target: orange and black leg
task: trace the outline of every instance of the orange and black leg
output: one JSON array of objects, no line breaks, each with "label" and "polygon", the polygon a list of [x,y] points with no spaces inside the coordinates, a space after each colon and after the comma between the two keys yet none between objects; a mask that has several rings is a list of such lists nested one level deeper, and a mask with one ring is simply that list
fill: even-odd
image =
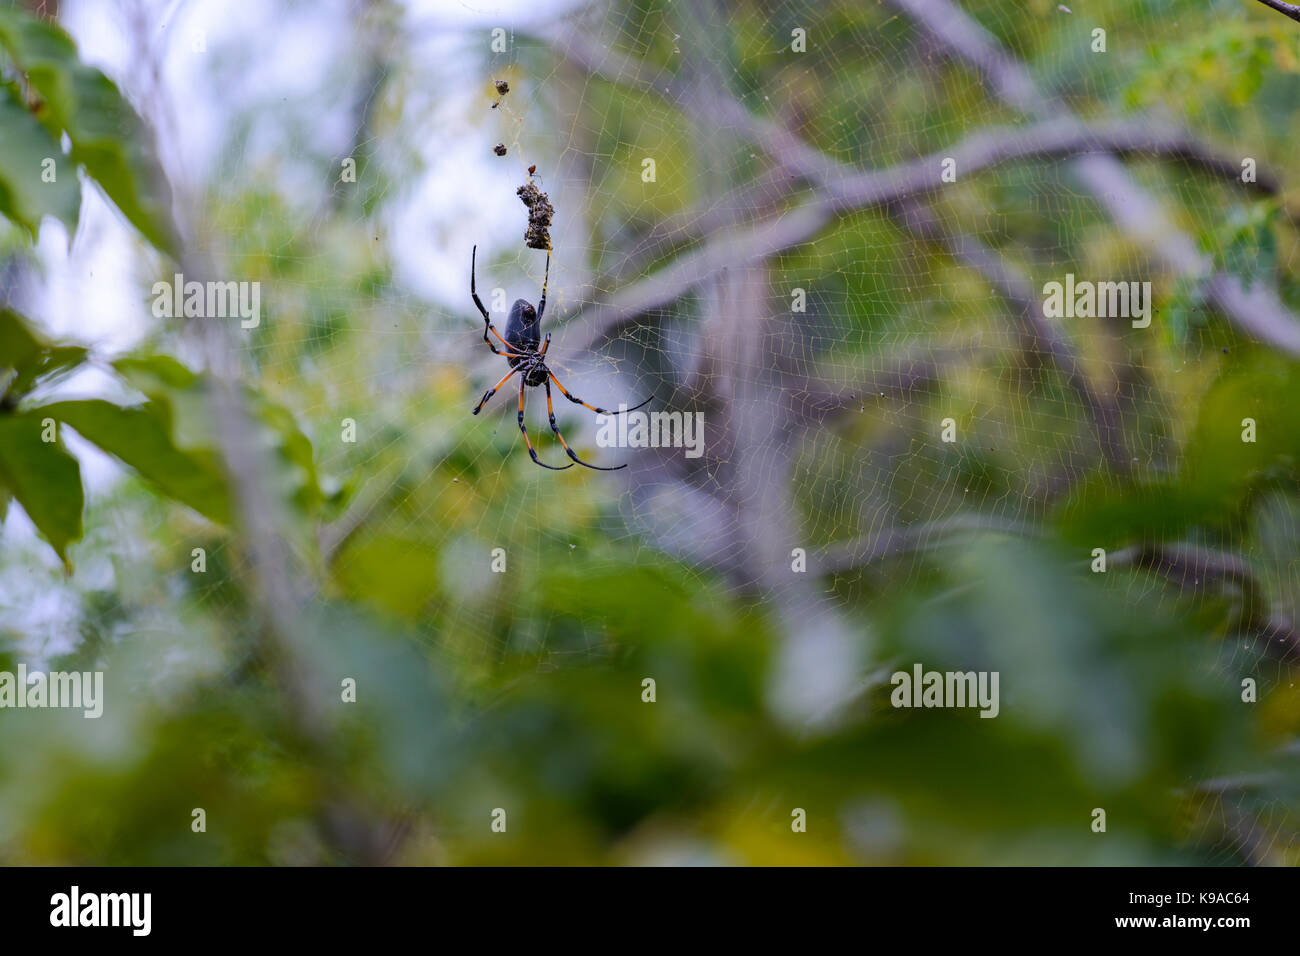
[{"label": "orange and black leg", "polygon": [[480,401],[473,410],[472,414],[477,415],[485,404],[518,370],[516,367],[509,372],[497,383],[493,387],[486,391]]},{"label": "orange and black leg", "polygon": [[576,463],[594,470],[614,471],[627,467],[626,464],[613,467],[605,467],[592,465],[580,459],[568,445],[557,426],[556,417],[554,412],[550,382],[544,382],[546,393],[550,428],[558,439],[569,457]]},{"label": "orange and black leg", "polygon": [[[485,323],[484,339],[493,353],[510,357],[522,357],[522,354],[509,345],[490,322],[490,315],[476,292],[476,244],[472,250],[471,269],[471,293],[474,303],[484,319]],[[507,350],[502,351],[487,337],[490,331]]]},{"label": "orange and black leg", "polygon": [[[510,358],[519,358],[526,357],[526,353],[518,351],[505,340],[490,322],[485,325],[484,340],[494,353]],[[505,351],[498,349],[488,338],[489,331],[505,347]]]},{"label": "orange and black leg", "polygon": [[599,414],[615,415],[636,410],[642,407],[654,398],[654,394],[637,405],[630,408],[611,411],[588,403],[570,393],[552,372],[548,371],[549,377],[561,392],[569,401],[583,406]]},{"label": "orange and black leg", "polygon": [[533,447],[524,422],[525,396],[526,380],[521,378],[519,391],[518,424],[525,441],[530,456],[534,463],[550,470],[564,470],[572,467],[572,464],[558,467],[548,465],[540,461]]}]

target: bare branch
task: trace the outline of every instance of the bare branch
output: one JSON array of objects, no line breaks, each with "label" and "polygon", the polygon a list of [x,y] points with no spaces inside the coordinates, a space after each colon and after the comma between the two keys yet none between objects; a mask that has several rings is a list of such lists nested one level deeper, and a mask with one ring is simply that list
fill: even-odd
[{"label": "bare branch", "polygon": [[1081,399],[1092,421],[1101,451],[1113,469],[1120,473],[1128,472],[1131,464],[1123,433],[1119,407],[1112,395],[1104,395],[1094,387],[1073,349],[1054,323],[1044,315],[1042,298],[1035,295],[1031,282],[996,251],[973,236],[947,232],[929,208],[916,201],[903,205],[897,218],[916,236],[944,245],[957,260],[982,274],[1016,310],[1025,350],[1039,357],[1058,373]]},{"label": "bare branch", "polygon": [[1246,560],[1237,555],[1189,544],[1137,546],[1114,552],[1109,559],[1112,566],[1127,566],[1147,568],[1156,572],[1183,588],[1198,594],[1207,582],[1216,581],[1236,588],[1240,594],[1242,605],[1240,627],[1257,633],[1268,641],[1264,650],[1270,657],[1287,662],[1300,661],[1300,634],[1290,620],[1269,606],[1263,588]]},{"label": "bare branch", "polygon": [[[996,88],[1028,112],[1047,117],[1037,126],[980,131],[957,144],[911,162],[878,170],[862,171],[822,153],[776,123],[752,114],[744,105],[725,95],[713,96],[706,107],[716,123],[738,127],[754,138],[781,166],[822,186],[816,198],[753,228],[750,234],[732,234],[687,254],[654,275],[633,283],[573,319],[587,327],[586,348],[645,311],[667,306],[698,284],[732,263],[728,256],[739,255],[738,267],[809,240],[837,215],[933,192],[941,186],[938,174],[942,160],[952,156],[965,176],[1013,161],[1069,156],[1078,164],[1094,160],[1091,177],[1124,187],[1124,203],[1101,191],[1102,199],[1123,227],[1145,239],[1156,238],[1165,259],[1181,274],[1208,275],[1210,266],[1189,238],[1175,230],[1158,207],[1129,178],[1114,156],[1146,155],[1187,162],[1216,175],[1236,177],[1237,159],[1209,148],[1185,131],[1144,120],[1088,124],[1071,115],[1065,106],[1039,94],[1024,67],[1003,54],[973,21],[969,30],[943,31],[939,36],[994,76]],[[1267,341],[1300,355],[1300,328],[1273,293],[1258,286],[1247,292],[1236,278],[1217,274],[1207,286],[1211,297],[1231,318]],[[666,96],[679,79],[671,74],[656,73],[578,30],[542,34],[556,51],[585,69],[631,87]],[[682,215],[648,242],[706,234],[714,218],[697,212]],[[1281,188],[1271,175],[1263,174],[1256,186],[1274,194]],[[742,196],[739,189],[720,204],[730,210]],[[627,258],[643,259],[648,248],[645,240]],[[628,274],[626,263],[612,270],[615,277]]]},{"label": "bare branch", "polygon": [[[1040,126],[987,130],[920,159],[886,169],[862,170],[828,156],[776,122],[757,116],[732,97],[717,92],[704,104],[696,104],[716,125],[742,129],[782,167],[822,185],[838,213],[887,203],[940,189],[938,170],[945,157],[954,157],[964,176],[1013,161],[1095,153],[1118,156],[1145,155],[1186,163],[1235,181],[1239,160],[1225,152],[1218,152],[1183,130],[1146,120],[1085,124],[1060,105]],[[579,30],[549,30],[541,35],[558,53],[590,73],[602,75],[614,82],[669,99],[674,89],[683,100],[681,77],[661,70],[657,72]],[[1024,104],[1027,113],[1042,100],[1022,66],[1002,55],[988,36],[953,34],[953,41],[999,77],[998,86]],[[691,238],[706,234],[714,219],[707,210],[682,213],[648,239],[652,246],[673,237]],[[734,208],[754,197],[750,187],[742,187],[709,208]],[[611,271],[614,279],[629,275],[628,260],[641,260],[646,253],[645,240]],[[1270,173],[1261,173],[1254,186],[1272,196],[1282,188]],[[1220,292],[1243,311],[1259,303],[1238,302],[1227,289]],[[776,183],[762,181],[764,193]]]},{"label": "bare branch", "polygon": [[[982,131],[955,145],[911,162],[880,170],[861,172],[822,157],[804,164],[802,150],[786,149],[782,155],[805,175],[816,177],[822,188],[816,197],[745,231],[727,234],[685,254],[656,273],[623,288],[569,320],[587,325],[588,335],[581,347],[587,348],[643,312],[670,305],[697,284],[730,266],[741,267],[812,239],[835,218],[852,211],[879,206],[940,189],[939,167],[944,158],[955,157],[964,176],[1014,161],[1053,156],[1077,156],[1082,152],[1140,154],[1183,158],[1195,156],[1206,165],[1221,170],[1232,160],[1214,155],[1177,130],[1155,128],[1146,123],[1125,122],[1090,125],[1068,120],[1045,122],[1029,129],[1013,128]],[[1276,188],[1270,179],[1264,187]]]},{"label": "bare branch", "polygon": [[753,219],[760,210],[774,212],[789,196],[791,183],[797,177],[780,166],[774,166],[751,181],[685,209],[659,217],[653,224],[613,261],[606,266],[604,272],[593,284],[598,289],[617,288],[643,275],[652,260],[666,258],[674,249],[732,225],[746,215]]},{"label": "bare branch", "polygon": [[1032,538],[1040,533],[1031,524],[990,515],[964,513],[915,525],[892,527],[828,546],[815,563],[818,570],[824,573],[843,573],[888,558],[925,551],[936,543],[948,543],[952,537],[970,533],[993,532]]},{"label": "bare branch", "polygon": [[1300,6],[1280,0],[1260,0],[1258,1],[1274,10],[1300,23]]},{"label": "bare branch", "polygon": [[972,351],[951,349],[895,358],[887,367],[865,375],[852,385],[838,389],[817,379],[794,376],[795,380],[786,389],[787,398],[794,420],[801,424],[817,424],[828,418],[863,407],[870,399],[906,397],[933,388],[959,363],[970,359]]},{"label": "bare branch", "polygon": [[615,332],[621,325],[657,308],[670,306],[687,292],[726,269],[743,267],[810,240],[834,219],[834,210],[830,200],[820,199],[803,204],[753,228],[726,233],[679,257],[654,273],[619,290],[602,301],[593,303],[565,324],[585,327],[586,335],[575,347],[579,350],[591,349],[599,339]]},{"label": "bare branch", "polygon": [[[1155,157],[1183,161],[1213,173],[1235,179],[1240,167],[1236,156],[1217,153],[1183,130],[1144,119],[1087,123],[1068,116],[1046,120],[1033,127],[1014,126],[981,130],[956,144],[898,166],[863,172],[838,164],[793,162],[798,171],[819,181],[843,209],[857,209],[937,191],[943,186],[939,174],[943,160],[952,158],[963,177],[1015,161],[1086,155],[1095,153]],[[1280,187],[1276,180],[1266,173],[1258,188],[1269,194],[1276,194]]]},{"label": "bare branch", "polygon": [[[1123,230],[1139,242],[1151,246],[1169,269],[1180,276],[1212,276],[1206,291],[1211,302],[1233,322],[1251,335],[1292,355],[1300,356],[1300,324],[1272,290],[1258,285],[1247,291],[1238,277],[1213,272],[1209,259],[1199,251],[1194,240],[1171,222],[1161,207],[1142,189],[1114,155],[1084,155],[1072,160],[1073,171]],[[1005,101],[1029,115],[1041,119],[1067,118],[1077,121],[1064,101],[1040,92],[1027,68],[1003,50],[996,39],[959,7],[947,0],[891,0],[956,54],[982,72]]]}]

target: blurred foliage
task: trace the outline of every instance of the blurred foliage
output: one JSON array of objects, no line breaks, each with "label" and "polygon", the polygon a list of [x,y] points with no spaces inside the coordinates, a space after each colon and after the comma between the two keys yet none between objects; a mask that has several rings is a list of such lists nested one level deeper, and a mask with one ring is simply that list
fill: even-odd
[{"label": "blurred foliage", "polygon": [[[15,307],[0,310],[0,507],[9,509],[0,561],[0,668],[102,669],[108,705],[98,721],[74,711],[0,711],[0,861],[38,864],[647,863],[845,864],[1300,862],[1300,696],[1233,584],[1207,578],[1189,589],[1138,563],[1090,573],[1090,552],[1169,542],[1239,554],[1271,607],[1295,620],[1300,583],[1300,367],[1240,337],[1206,306],[1198,284],[1154,276],[1161,317],[1150,334],[1069,329],[1083,364],[1120,406],[1136,467],[1121,476],[1097,459],[1082,404],[1057,376],[1013,356],[1006,309],[982,278],[874,211],[847,215],[770,262],[773,276],[802,276],[811,291],[798,364],[837,387],[925,348],[956,353],[936,388],[876,398],[806,437],[796,452],[795,522],[805,541],[826,542],[969,515],[1034,523],[1036,533],[938,532],[818,583],[872,659],[855,697],[829,725],[790,726],[770,704],[786,624],[769,596],[657,549],[628,517],[618,484],[575,468],[558,481],[526,460],[509,407],[500,421],[466,414],[495,365],[477,364],[480,326],[464,294],[452,313],[401,288],[384,224],[424,172],[411,132],[422,120],[416,51],[385,3],[374,23],[349,24],[369,57],[360,117],[346,117],[364,151],[364,189],[342,191],[335,153],[312,134],[353,78],[348,64],[291,103],[276,89],[240,106],[195,220],[246,280],[262,282],[272,314],[247,336],[238,394],[291,557],[304,574],[298,690],[291,694],[259,600],[261,567],[213,424],[213,378],[181,323],[163,323],[131,354],[109,355],[50,338]],[[690,3],[598,6],[604,36],[651,72],[670,72],[684,47],[713,64],[707,81],[847,164],[887,166],[1017,118],[970,71],[926,52],[926,41],[886,4],[734,1],[720,35]],[[1115,54],[1084,77],[1089,21],[1043,0],[1014,7],[987,0],[963,5],[1085,116],[1158,106],[1210,141],[1249,141],[1262,167],[1286,170],[1299,111],[1293,32],[1270,12],[1168,0],[1100,3]],[[63,31],[6,9],[0,15],[0,212],[34,239],[46,216],[76,229],[81,194],[71,170],[46,190],[39,158],[53,155],[80,167],[152,246],[141,272],[171,276],[170,197],[139,120],[107,77],[80,61]],[[522,104],[537,77],[554,77],[553,94],[529,100],[556,132],[549,146],[589,163],[587,266],[602,275],[658,223],[766,171],[757,151],[685,114],[675,90],[642,92],[602,78],[566,79],[549,49],[520,30],[510,104]],[[1126,276],[1143,255],[1050,163],[995,170],[955,185],[933,207],[1041,280],[1067,270]],[[1223,269],[1278,287],[1296,309],[1297,239],[1287,195],[1261,204],[1169,165],[1133,164]],[[889,674],[920,660],[927,669],[1000,671],[1002,713],[891,708]],[[87,497],[65,427],[124,466],[115,485]],[[705,305],[684,301],[664,316],[664,353],[709,319]],[[112,382],[112,398],[71,397],[63,385],[90,369]],[[931,425],[950,413],[961,423],[963,449],[935,448]],[[792,28],[811,26],[809,54],[796,61],[785,47]],[[689,243],[655,242],[645,271],[665,265]],[[647,189],[637,173],[647,150],[658,159],[659,188]],[[487,573],[492,548],[508,555],[508,574]],[[455,247],[474,243],[472,222],[455,227]],[[1258,704],[1241,703],[1245,678],[1258,681]],[[270,122],[280,154],[257,153]],[[1096,807],[1107,810],[1107,834],[1089,829]],[[207,832],[190,831],[193,808],[206,809]],[[1240,441],[1244,417],[1257,422],[1258,442]],[[356,443],[340,439],[343,419],[359,423]],[[791,832],[794,809],[807,811],[807,833]],[[507,832],[490,830],[494,809],[507,811]],[[44,541],[21,535],[19,507]],[[212,70],[243,70],[240,50]],[[356,681],[357,703],[340,700],[346,678]],[[21,265],[28,239],[2,253]],[[560,451],[541,428],[542,456]]]},{"label": "blurred foliage", "polygon": [[[44,196],[49,208],[19,202],[0,211],[28,227],[34,236],[41,213],[56,214],[74,229],[78,210],[75,168],[80,166],[141,233],[162,251],[172,252],[176,248],[167,181],[148,147],[143,123],[104,73],[79,61],[73,41],[57,26],[12,9],[0,9],[0,46],[9,59],[4,68],[6,125],[6,148],[1,152],[10,171],[0,186],[0,195]],[[58,143],[64,135],[69,141],[67,156],[74,168],[62,171],[62,185],[49,191],[37,175],[40,165],[29,162],[35,156],[63,158],[64,150]],[[15,114],[18,109],[31,114],[37,123]]]}]

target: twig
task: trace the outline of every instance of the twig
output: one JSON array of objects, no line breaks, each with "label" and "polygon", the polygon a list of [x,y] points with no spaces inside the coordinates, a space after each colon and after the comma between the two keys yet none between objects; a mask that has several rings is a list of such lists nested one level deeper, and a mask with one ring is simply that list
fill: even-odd
[{"label": "twig", "polygon": [[823,573],[840,573],[867,565],[884,559],[926,550],[935,538],[946,539],[953,535],[976,532],[996,532],[1022,537],[1035,537],[1041,534],[1032,524],[990,515],[962,513],[920,524],[885,528],[847,541],[837,542],[827,547],[816,562],[816,569]]},{"label": "twig", "polygon": [[1244,629],[1256,632],[1266,639],[1265,652],[1271,657],[1286,662],[1300,661],[1300,636],[1292,622],[1269,606],[1262,587],[1248,563],[1238,555],[1188,544],[1155,545],[1149,544],[1122,549],[1113,553],[1108,560],[1111,565],[1141,567],[1155,571],[1180,587],[1190,591],[1198,591],[1205,581],[1219,581],[1235,586],[1241,594],[1242,608],[1239,625]]},{"label": "twig", "polygon": [[1300,6],[1280,0],[1259,0],[1259,2],[1284,15],[1300,23]]}]

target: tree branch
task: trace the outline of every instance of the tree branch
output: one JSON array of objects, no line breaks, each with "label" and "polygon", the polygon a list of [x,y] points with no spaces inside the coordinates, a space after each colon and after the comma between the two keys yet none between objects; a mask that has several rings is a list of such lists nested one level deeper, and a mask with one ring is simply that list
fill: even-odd
[{"label": "tree branch", "polygon": [[[1300,324],[1281,301],[1275,291],[1258,284],[1247,291],[1239,277],[1214,272],[1208,258],[1200,252],[1194,240],[1175,226],[1114,155],[1085,155],[1072,160],[1073,171],[1116,222],[1135,241],[1151,246],[1169,270],[1180,276],[1212,276],[1206,291],[1211,302],[1230,320],[1257,339],[1295,356],[1300,356]],[[1027,68],[1003,50],[996,39],[959,7],[947,0],[890,0],[952,51],[985,75],[1003,100],[1026,114],[1041,119],[1077,119],[1062,100],[1039,91]]]},{"label": "tree branch", "polygon": [[1262,587],[1249,564],[1238,555],[1188,544],[1155,545],[1149,544],[1122,549],[1111,554],[1109,560],[1112,566],[1132,566],[1153,570],[1185,590],[1198,591],[1206,581],[1218,581],[1235,587],[1241,594],[1242,607],[1239,627],[1259,634],[1266,639],[1265,652],[1268,656],[1286,662],[1300,661],[1300,634],[1292,622],[1269,606]]},{"label": "tree branch", "polygon": [[801,425],[818,424],[826,419],[861,407],[869,400],[880,398],[906,398],[915,393],[933,388],[960,362],[969,361],[972,351],[965,349],[950,349],[894,358],[887,367],[876,370],[864,381],[860,379],[849,386],[838,388],[809,377],[798,377],[786,390],[787,398],[794,421]]},{"label": "tree branch", "polygon": [[[569,320],[587,325],[588,333],[580,347],[587,348],[643,312],[670,305],[695,286],[729,266],[741,267],[810,240],[838,216],[940,190],[941,161],[952,156],[963,177],[1014,161],[1055,156],[1076,157],[1082,152],[1154,155],[1183,159],[1192,158],[1200,165],[1222,172],[1233,160],[1213,153],[1176,129],[1159,129],[1147,123],[1126,121],[1090,125],[1067,119],[1047,121],[1029,129],[1009,128],[981,131],[953,146],[898,166],[862,172],[823,157],[804,163],[802,150],[785,149],[778,159],[819,182],[818,196],[745,231],[733,232],[686,253],[653,274],[624,287]],[[1276,184],[1266,176],[1262,188],[1276,190]],[[1296,346],[1300,351],[1300,326]]]},{"label": "tree branch", "polygon": [[[938,190],[940,163],[951,156],[963,177],[1012,161],[1070,156],[1077,164],[1096,160],[1091,177],[1123,188],[1123,201],[1103,193],[1101,197],[1122,227],[1147,241],[1155,237],[1165,258],[1179,274],[1206,275],[1210,266],[1189,238],[1174,229],[1157,206],[1136,186],[1114,156],[1147,155],[1186,162],[1214,174],[1236,178],[1237,158],[1218,153],[1184,131],[1143,120],[1085,124],[1060,104],[1038,93],[1025,68],[1001,52],[976,23],[963,28],[944,27],[939,37],[990,74],[1003,97],[1044,120],[1030,129],[1015,127],[979,132],[953,146],[899,166],[863,171],[830,157],[774,122],[752,114],[742,103],[721,94],[711,97],[705,109],[717,123],[743,129],[781,166],[822,186],[815,198],[744,233],[732,233],[714,245],[687,253],[654,275],[632,283],[573,317],[588,328],[582,347],[588,348],[643,312],[668,305],[730,264],[728,255],[744,256],[736,265],[761,259],[808,240],[836,216]],[[1217,274],[1207,286],[1211,298],[1229,317],[1261,338],[1300,355],[1300,327],[1273,293],[1258,286],[1247,292],[1236,278]],[[576,30],[548,31],[541,35],[558,53],[590,72],[655,95],[669,95],[678,78],[663,71],[652,74],[644,65]],[[685,236],[704,234],[704,213],[675,220],[672,231]],[[1258,176],[1257,188],[1273,195],[1281,185],[1268,173]],[[965,17],[942,0],[895,0],[903,5],[939,3]],[[614,275],[627,275],[625,264],[612,269]],[[1163,228],[1154,230],[1144,216]]]},{"label": "tree branch", "polygon": [[1259,0],[1259,2],[1284,15],[1300,23],[1300,6],[1280,0]]},{"label": "tree branch", "polygon": [[741,268],[812,239],[835,218],[834,206],[829,199],[818,199],[800,205],[754,227],[725,233],[682,255],[650,275],[618,290],[601,301],[596,301],[566,322],[567,326],[585,326],[585,335],[574,347],[580,351],[591,350],[600,339],[617,331],[621,326],[654,309],[670,306],[688,292],[730,268]]},{"label": "tree branch", "polygon": [[961,513],[921,524],[885,528],[850,540],[831,544],[822,553],[816,563],[816,569],[823,573],[842,573],[888,558],[928,550],[936,537],[946,541],[955,535],[983,532],[993,532],[1009,534],[1019,537],[1033,537],[1041,534],[1031,524],[995,516],[971,513]]},{"label": "tree branch", "polygon": [[[1003,53],[979,24],[968,20],[966,26],[936,30],[937,36],[992,76],[1002,95],[1026,111],[1046,118],[1040,126],[987,130],[917,160],[884,169],[862,170],[827,155],[777,123],[750,112],[742,103],[718,91],[697,107],[717,125],[741,128],[781,166],[824,187],[817,199],[831,199],[833,213],[844,213],[939,190],[940,162],[952,156],[962,177],[1012,161],[1101,152],[1097,158],[1114,164],[1113,156],[1147,155],[1187,163],[1210,173],[1235,179],[1239,168],[1237,157],[1215,151],[1185,131],[1144,121],[1120,121],[1094,125],[1078,120],[1063,104],[1039,94],[1024,67]],[[557,53],[589,72],[658,97],[677,94],[677,105],[700,87],[686,87],[678,76],[660,68],[657,72],[576,29],[549,29],[540,35]],[[1243,327],[1268,326],[1276,335],[1260,334],[1268,341],[1300,351],[1300,327],[1273,294],[1259,288],[1247,295],[1238,282],[1215,276],[1209,291]],[[707,233],[705,214],[678,216],[670,229],[659,233],[660,242],[675,234],[688,238]],[[1210,271],[1189,240],[1179,235],[1187,246],[1178,248],[1179,273]],[[1255,185],[1266,194],[1278,194],[1282,185],[1269,173],[1261,173]],[[609,328],[594,329],[585,345],[589,345],[624,321],[604,313]],[[728,209],[749,195],[743,186],[721,204]],[[686,284],[670,297],[656,299],[653,307],[662,306],[690,290]],[[617,278],[629,273],[626,260],[610,271]],[[1140,193],[1142,211],[1155,208],[1146,195]],[[624,259],[641,258],[642,250],[633,250]],[[1164,223],[1164,215],[1156,209],[1156,218]],[[1130,181],[1130,194],[1139,189]]]},{"label": "tree branch", "polygon": [[915,235],[925,240],[942,244],[954,258],[983,275],[1015,309],[1025,351],[1038,357],[1058,373],[1081,399],[1089,415],[1102,454],[1117,473],[1128,473],[1131,464],[1123,432],[1119,406],[1112,395],[1104,395],[1094,387],[1073,349],[1054,323],[1044,315],[1042,298],[1035,295],[1031,282],[995,250],[973,236],[946,231],[930,208],[919,202],[904,203],[896,218]]}]

